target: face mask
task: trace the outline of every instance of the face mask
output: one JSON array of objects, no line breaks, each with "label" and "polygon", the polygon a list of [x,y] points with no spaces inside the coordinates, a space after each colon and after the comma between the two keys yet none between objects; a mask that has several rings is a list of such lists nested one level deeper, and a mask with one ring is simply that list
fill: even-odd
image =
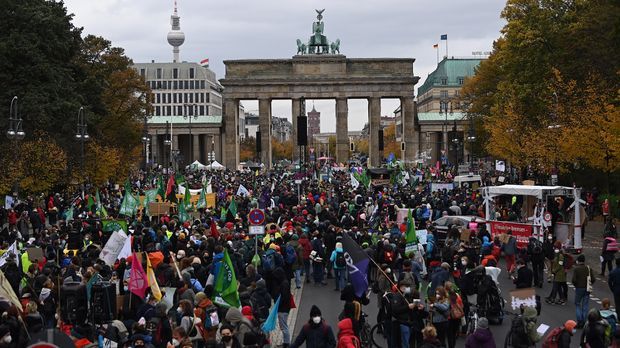
[{"label": "face mask", "polygon": [[411,289],[410,287],[406,287],[404,291],[405,294],[409,294],[411,293]]},{"label": "face mask", "polygon": [[388,268],[384,271],[388,274],[392,273],[391,272],[391,269],[389,268]]},{"label": "face mask", "polygon": [[554,249],[555,254],[556,253],[559,253],[561,251],[558,249]]},{"label": "face mask", "polygon": [[466,261],[462,261],[461,263],[464,267],[465,265],[466,267],[467,263]]},{"label": "face mask", "polygon": [[548,240],[552,241],[551,240],[554,238],[552,236],[548,236]]},{"label": "face mask", "polygon": [[10,344],[12,341],[12,337],[9,335],[6,336],[2,339],[3,343]]},{"label": "face mask", "polygon": [[438,300],[442,297],[440,295],[436,295],[436,299]]},{"label": "face mask", "polygon": [[315,316],[317,317],[313,317],[312,320],[314,324],[319,324],[321,321],[321,317],[319,316]]},{"label": "face mask", "polygon": [[176,347],[179,346],[180,342],[176,339],[173,338],[172,341],[172,345]]},{"label": "face mask", "polygon": [[179,314],[183,313],[183,310],[180,306],[179,308],[178,306],[177,311]]},{"label": "face mask", "polygon": [[222,341],[226,343],[227,343],[231,341],[233,337],[231,336],[222,336]]},{"label": "face mask", "polygon": [[578,331],[575,329],[574,329],[572,330],[572,334],[574,334]]}]

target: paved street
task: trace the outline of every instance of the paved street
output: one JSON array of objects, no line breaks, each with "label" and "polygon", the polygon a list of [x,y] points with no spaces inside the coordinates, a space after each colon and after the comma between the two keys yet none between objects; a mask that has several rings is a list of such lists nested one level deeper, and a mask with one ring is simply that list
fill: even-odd
[{"label": "paved street", "polygon": [[[335,291],[333,279],[328,279],[328,286],[321,286],[305,283],[303,289],[294,329],[294,337],[296,337],[301,328],[309,319],[309,313],[312,305],[317,305],[321,310],[324,318],[332,327],[336,336],[337,334],[338,315],[342,310],[344,304],[340,299],[340,293]],[[597,275],[593,293],[590,302],[590,308],[600,308],[600,301],[606,297],[611,298],[613,303],[613,298],[607,284],[607,280],[598,276],[600,269],[599,259],[602,224],[596,221],[590,223],[588,230],[589,234],[584,242],[584,253],[588,265],[594,270]],[[568,319],[575,319],[574,288],[569,282],[568,302],[564,305],[551,305],[544,303],[544,299],[551,292],[551,283],[545,283],[542,289],[536,288],[536,292],[543,300],[541,313],[537,323],[543,323],[550,326],[550,330],[555,327],[562,325]],[[499,278],[502,295],[506,301],[506,312],[514,312],[509,306],[510,297],[509,292],[514,289],[514,285],[505,272],[505,265],[502,260],[499,267],[503,270]],[[505,316],[503,324],[491,327],[497,346],[503,347],[505,338],[509,331],[511,321],[514,316],[508,313]],[[371,303],[363,309],[368,314],[371,327],[376,323],[377,307],[376,294],[371,294]],[[579,347],[578,343],[581,333],[579,329],[572,341],[571,347]],[[457,347],[464,347],[466,338],[462,337],[457,340]],[[568,272],[568,280],[572,277],[572,272]]]}]

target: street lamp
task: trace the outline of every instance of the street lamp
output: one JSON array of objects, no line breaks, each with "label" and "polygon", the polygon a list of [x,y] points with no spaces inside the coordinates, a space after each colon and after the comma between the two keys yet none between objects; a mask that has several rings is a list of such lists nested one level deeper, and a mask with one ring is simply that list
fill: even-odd
[{"label": "street lamp", "polygon": [[[78,111],[77,120],[77,129],[75,137],[80,143],[81,154],[80,159],[80,170],[82,175],[84,175],[84,159],[85,155],[84,148],[84,143],[90,139],[89,135],[87,131],[87,125],[85,120],[84,109],[83,107],[80,107]],[[82,198],[84,195],[84,180],[81,184],[82,194]]]},{"label": "street lamp", "polygon": [[[445,122],[442,126],[442,135],[443,139],[442,140],[446,159],[447,161],[449,151],[448,146],[448,114],[453,115],[453,105],[451,101],[450,102],[443,98],[440,102],[440,109],[439,114],[444,114],[445,118]],[[448,109],[448,104],[450,106]]]},{"label": "street lamp", "polygon": [[215,163],[215,147],[214,136],[211,136],[211,150],[209,153],[209,159],[211,165],[214,161]]},{"label": "street lamp", "polygon": [[[167,152],[166,147],[170,147],[170,154],[171,152],[171,142],[169,130],[169,121],[166,121],[165,135],[164,142],[164,149],[163,153],[164,157],[163,160],[165,168],[165,173],[167,174],[169,166],[169,162],[167,158]],[[172,157],[172,155],[169,156]]]},{"label": "street lamp", "polygon": [[144,120],[144,122],[143,135],[141,139],[144,145],[144,170],[146,173],[148,162],[148,145],[150,141],[150,138],[148,132],[147,118],[145,115]]},{"label": "street lamp", "polygon": [[[196,118],[197,116],[195,110],[196,104],[183,104],[185,112],[184,113],[183,118],[185,119],[189,119],[189,138],[190,150],[190,157],[189,161],[191,162],[194,161],[193,148],[192,124],[192,118]],[[192,107],[192,112],[190,116],[187,111],[190,106]]]},{"label": "street lamp", "polygon": [[[7,139],[14,141],[14,164],[17,164],[18,160],[18,152],[19,148],[17,142],[25,138],[25,133],[22,127],[23,120],[18,115],[18,97],[14,96],[11,101],[10,105],[9,122],[9,128],[7,131]],[[17,196],[19,187],[18,174],[16,173],[14,174],[16,175],[13,190],[13,191]]]},{"label": "street lamp", "polygon": [[[474,143],[476,139],[475,133],[473,128],[470,128],[467,138],[466,137],[467,140],[470,144],[470,172],[473,172],[473,162],[474,152],[473,147],[474,149]],[[472,121],[472,125],[473,127],[473,123]]]}]

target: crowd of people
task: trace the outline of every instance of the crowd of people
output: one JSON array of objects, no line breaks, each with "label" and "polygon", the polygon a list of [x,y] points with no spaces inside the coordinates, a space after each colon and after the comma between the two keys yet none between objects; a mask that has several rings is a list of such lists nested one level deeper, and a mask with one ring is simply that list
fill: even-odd
[{"label": "crowd of people", "polygon": [[[462,226],[449,226],[446,235],[439,232],[431,222],[445,215],[484,216],[483,200],[477,191],[465,186],[431,192],[429,171],[410,172],[409,180],[397,180],[379,187],[352,184],[350,169],[331,172],[328,180],[307,178],[299,188],[295,182],[301,175],[278,169],[266,171],[185,172],[182,176],[186,189],[207,188],[215,197],[215,206],[194,209],[186,219],[173,206],[184,204],[182,195],[177,196],[179,173],[165,175],[156,171],[138,173],[125,186],[112,183],[87,190],[86,194],[62,192],[16,200],[10,208],[0,210],[2,270],[15,297],[0,303],[4,310],[0,321],[0,347],[25,347],[28,341],[50,328],[58,328],[71,338],[77,348],[109,340],[126,347],[261,347],[275,342],[266,324],[278,323],[282,347],[359,347],[367,343],[362,333],[366,318],[362,309],[372,301],[380,308],[376,320],[388,347],[455,347],[457,338],[467,333],[465,347],[495,347],[495,339],[488,325],[501,323],[505,314],[498,278],[502,273],[512,278],[516,288],[543,287],[545,278],[553,283],[547,304],[566,305],[568,273],[576,289],[576,321],[569,321],[556,334],[560,347],[568,347],[577,329],[582,329],[581,342],[597,348],[611,343],[608,327],[615,326],[618,314],[609,310],[610,300],[602,310],[587,308],[594,274],[581,255],[574,261],[550,232],[541,241],[532,237],[527,245],[520,247],[509,231],[505,240],[493,235],[474,219],[465,228],[471,231],[469,238],[462,239]],[[311,308],[310,317],[295,337],[288,327],[288,315],[297,305],[291,290],[302,288],[304,282],[326,287],[330,279],[344,304],[337,325],[328,325],[317,305]],[[526,308],[514,319],[507,342],[514,347],[529,347],[543,339],[535,330],[541,304]],[[126,194],[144,195],[145,191],[156,188],[166,181],[166,190],[157,199],[175,203],[169,211],[151,215],[142,206],[132,215],[119,214]],[[349,277],[349,263],[343,241],[349,237],[371,260],[367,276],[367,289],[361,296]],[[101,258],[101,251],[116,231],[106,230],[106,221],[126,222],[132,252],[110,263]],[[610,284],[616,305],[620,303],[620,268],[610,269],[618,248],[614,233],[609,232],[603,247],[602,274],[608,266]],[[239,306],[221,301],[224,295],[218,285],[222,270],[233,272]],[[248,213],[257,207],[265,212],[265,235],[249,235]],[[409,208],[417,230],[427,230],[425,241],[418,237],[412,246],[405,236],[410,219],[399,219],[400,208]],[[89,300],[82,309],[71,311],[65,296],[74,288],[83,288]],[[97,288],[113,287],[115,306],[103,306],[90,300]],[[134,290],[138,269],[152,270],[143,296],[137,296]],[[521,210],[517,203],[504,207],[507,215]],[[444,180],[453,175],[437,171]]]}]

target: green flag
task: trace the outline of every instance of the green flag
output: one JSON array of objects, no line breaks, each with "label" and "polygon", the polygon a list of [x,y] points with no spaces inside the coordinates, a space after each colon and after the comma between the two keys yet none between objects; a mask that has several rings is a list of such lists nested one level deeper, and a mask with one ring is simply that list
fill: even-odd
[{"label": "green flag", "polygon": [[132,193],[128,180],[125,185],[125,195],[119,211],[119,215],[120,214],[127,216],[133,216],[136,212],[138,208],[140,202]]},{"label": "green flag", "polygon": [[198,200],[196,206],[197,209],[206,209],[207,205],[206,203],[206,199],[205,188],[203,187],[202,189]]},{"label": "green flag", "polygon": [[183,205],[185,205],[185,208],[186,210],[191,208],[191,196],[190,191],[188,187],[186,187],[185,190]]},{"label": "green flag", "polygon": [[220,220],[224,221],[226,220],[227,210],[226,208],[222,207],[221,209]]},{"label": "green flag", "polygon": [[186,205],[182,202],[178,204],[178,213],[179,221],[182,223],[186,221],[190,220],[190,217],[186,210],[185,206]]},{"label": "green flag", "polygon": [[106,217],[109,215],[108,214],[101,200],[99,191],[97,188],[96,195],[96,215],[100,216],[101,217]]},{"label": "green flag", "polygon": [[69,207],[65,213],[65,218],[66,222],[70,222],[70,221],[74,220],[74,216],[73,218],[74,213],[74,209],[73,204],[70,208]]},{"label": "green flag", "polygon": [[153,203],[157,201],[156,200],[158,193],[158,189],[153,189],[145,191],[144,206],[145,213],[147,216],[151,216],[149,209],[149,203]]},{"label": "green flag", "polygon": [[93,197],[89,193],[89,197],[87,203],[87,208],[89,212],[93,212],[92,211],[93,206],[95,206],[95,202]]},{"label": "green flag", "polygon": [[407,255],[411,254],[415,252],[417,248],[418,241],[415,228],[415,222],[413,218],[411,209],[409,209],[407,218],[406,241],[405,254]]},{"label": "green flag", "polygon": [[157,181],[157,194],[161,197],[162,201],[165,201],[166,197],[166,185],[161,175],[159,175]]},{"label": "green flag", "polygon": [[228,210],[233,216],[234,217],[236,216],[237,212],[237,204],[236,204],[234,196],[233,196],[229,205]]},{"label": "green flag", "polygon": [[111,233],[122,230],[127,234],[128,234],[128,229],[127,222],[123,220],[103,220],[102,223],[102,231],[107,233]]},{"label": "green flag", "polygon": [[214,286],[213,301],[218,304],[228,307],[240,308],[241,306],[237,288],[237,282],[233,266],[230,258],[226,249],[224,251],[224,256],[221,262]]}]

